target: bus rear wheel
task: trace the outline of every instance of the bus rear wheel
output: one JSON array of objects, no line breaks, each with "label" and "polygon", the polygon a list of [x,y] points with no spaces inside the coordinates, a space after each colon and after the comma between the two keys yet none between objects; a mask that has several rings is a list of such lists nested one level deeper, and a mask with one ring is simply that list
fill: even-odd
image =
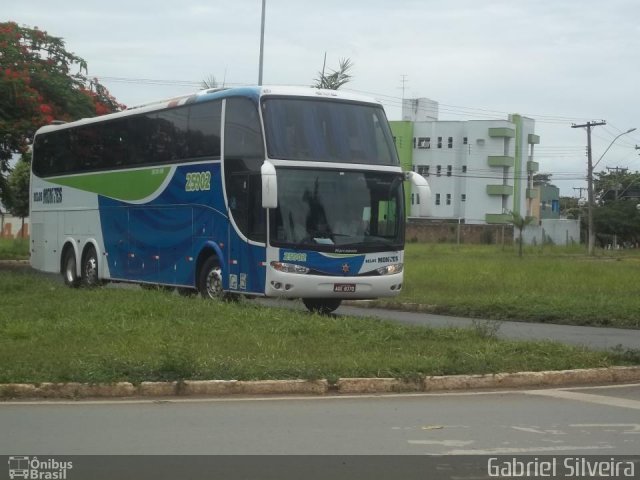
[{"label": "bus rear wheel", "polygon": [[80,280],[77,274],[77,266],[76,262],[75,253],[72,248],[67,248],[64,254],[63,259],[62,266],[63,264],[62,272],[65,284],[70,287],[75,288],[79,286]]},{"label": "bus rear wheel", "polygon": [[303,302],[307,309],[312,313],[318,313],[324,315],[329,314],[333,312],[340,306],[342,301],[341,299],[323,298],[302,298]]},{"label": "bus rear wheel", "polygon": [[92,288],[100,285],[101,283],[99,278],[97,253],[93,247],[89,247],[83,256],[82,269],[82,284],[86,287]]}]

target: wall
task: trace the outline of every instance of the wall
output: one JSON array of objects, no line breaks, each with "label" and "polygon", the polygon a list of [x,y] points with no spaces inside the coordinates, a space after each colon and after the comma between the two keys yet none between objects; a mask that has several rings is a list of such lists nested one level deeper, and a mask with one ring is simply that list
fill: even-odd
[{"label": "wall", "polygon": [[580,221],[567,219],[542,219],[539,225],[528,225],[523,232],[523,239],[525,244],[534,244],[539,245],[550,241],[554,244],[563,246],[580,243]]},{"label": "wall", "polygon": [[433,222],[417,219],[409,219],[406,228],[406,242],[434,243],[458,243],[458,230],[459,232],[459,242],[465,244],[500,244],[511,245],[513,242],[514,234],[512,225],[492,225],[460,224],[451,222]]},{"label": "wall", "polygon": [[24,218],[24,232],[22,232],[22,219],[5,214],[6,215],[0,215],[0,237],[5,238],[19,238],[23,236],[25,238],[29,236],[29,218]]}]

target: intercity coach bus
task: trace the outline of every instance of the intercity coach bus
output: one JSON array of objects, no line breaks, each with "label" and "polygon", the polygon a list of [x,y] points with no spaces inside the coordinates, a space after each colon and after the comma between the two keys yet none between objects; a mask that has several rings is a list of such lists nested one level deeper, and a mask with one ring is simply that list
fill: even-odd
[{"label": "intercity coach bus", "polygon": [[418,188],[429,189],[422,176],[402,172],[383,107],[372,99],[342,92],[285,87],[244,87],[211,90],[99,117],[40,128],[34,138],[31,183],[31,265],[38,270],[61,273],[67,286],[94,286],[110,281],[158,285],[215,298],[254,296],[301,298],[309,310],[326,313],[337,309],[343,299],[366,299],[396,295],[402,290],[405,215],[403,181],[409,178]]}]

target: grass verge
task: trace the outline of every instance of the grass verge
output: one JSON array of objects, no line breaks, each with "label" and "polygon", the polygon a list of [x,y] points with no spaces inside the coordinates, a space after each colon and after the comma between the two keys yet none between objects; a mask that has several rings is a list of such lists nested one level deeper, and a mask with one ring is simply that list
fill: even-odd
[{"label": "grass verge", "polygon": [[192,298],[183,298],[166,292],[125,289],[72,290],[55,281],[33,274],[0,271],[0,288],[3,306],[0,312],[0,382],[96,382],[193,379],[336,379],[342,377],[381,377],[414,378],[421,375],[468,374],[602,367],[639,363],[640,359],[628,352],[595,352],[550,342],[499,341],[487,329],[440,330],[406,326],[371,319],[324,317],[286,309],[268,308],[248,302],[239,305],[214,303]]},{"label": "grass verge", "polygon": [[24,239],[0,238],[0,260],[23,260],[29,258],[29,239]]},{"label": "grass verge", "polygon": [[509,248],[506,252],[495,246],[460,246],[428,244],[408,244],[405,259],[405,281],[403,291],[399,297],[379,300],[376,305],[380,306],[463,316],[504,320],[509,319],[526,321],[640,328],[640,283],[638,277],[640,270],[640,251],[630,250],[588,257],[580,249],[551,247],[527,248],[524,257],[520,258]]}]

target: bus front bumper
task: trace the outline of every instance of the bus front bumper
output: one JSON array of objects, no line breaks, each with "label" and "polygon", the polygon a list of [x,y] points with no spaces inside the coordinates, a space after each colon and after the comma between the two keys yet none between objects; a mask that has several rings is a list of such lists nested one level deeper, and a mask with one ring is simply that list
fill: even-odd
[{"label": "bus front bumper", "polygon": [[297,298],[330,298],[353,299],[370,299],[395,296],[401,292],[403,284],[403,273],[375,276],[360,276],[356,277],[336,276],[324,276],[305,274],[285,273],[269,268],[267,275],[265,293],[266,297]]}]

